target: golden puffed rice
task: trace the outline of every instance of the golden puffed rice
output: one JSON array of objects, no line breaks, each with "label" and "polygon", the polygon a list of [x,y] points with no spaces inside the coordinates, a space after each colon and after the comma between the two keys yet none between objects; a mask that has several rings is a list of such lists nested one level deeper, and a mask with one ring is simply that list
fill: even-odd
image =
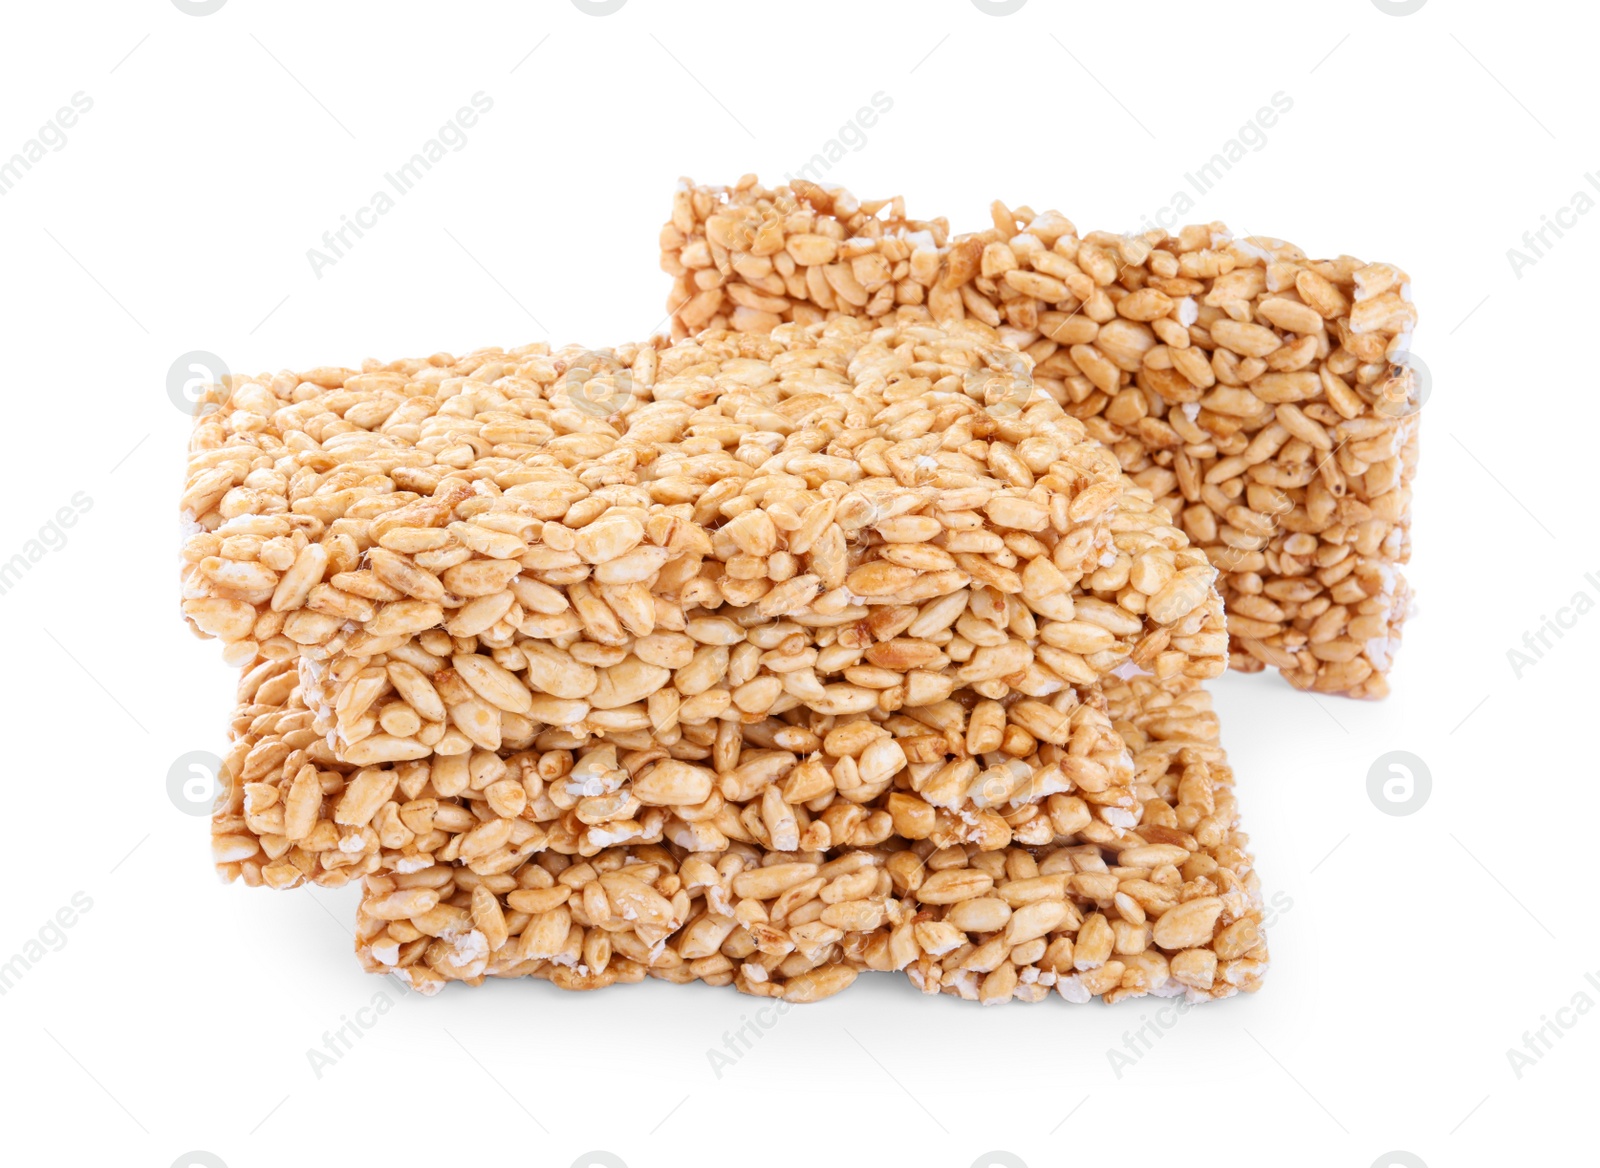
[{"label": "golden puffed rice", "polygon": [[457,865],[365,878],[356,949],[366,969],[397,974],[427,994],[454,980],[478,984],[484,977],[540,976],[565,989],[593,989],[652,977],[734,986],[747,993],[805,1003],[839,992],[864,971],[903,971],[924,992],[944,992],[988,1004],[1040,1000],[1053,989],[1068,1001],[1183,995],[1196,1002],[1258,989],[1269,963],[1258,888],[1206,694],[1195,687],[1171,693],[1147,678],[1108,689],[1139,772],[1142,822],[1113,840],[1080,843],[1069,836],[1043,847],[991,851],[890,839],[875,848],[773,853],[738,843],[720,851],[695,852],[669,845],[609,848],[588,859],[544,851],[513,871],[484,876]]},{"label": "golden puffed rice", "polygon": [[637,372],[603,418],[579,408],[598,375],[572,354],[476,355],[458,363],[235,380],[196,428],[183,513],[198,529],[184,545],[184,610],[197,631],[226,640],[229,653],[303,662],[308,700],[342,760],[372,764],[499,747],[502,726],[553,725],[598,732],[652,729],[659,738],[717,719],[756,720],[801,707],[827,715],[928,705],[965,686],[996,702],[1016,693],[1043,700],[1132,663],[1163,677],[1209,677],[1223,669],[1226,638],[1210,565],[1075,420],[1032,386],[1025,359],[967,328],[874,329],[846,320],[762,337],[712,333],[662,351],[641,346],[590,362]]},{"label": "golden puffed rice", "polygon": [[977,324],[1034,360],[1034,382],[1088,428],[1221,571],[1235,668],[1253,672],[1271,664],[1297,687],[1364,697],[1383,697],[1411,591],[1397,567],[1409,560],[1411,486],[1417,459],[1418,385],[1404,358],[1417,319],[1407,275],[1396,266],[1353,259],[1312,260],[1282,240],[1234,237],[1219,223],[1132,235],[1079,232],[1064,215],[995,203],[985,231],[952,236],[947,219],[908,220],[902,199],[868,201],[802,181],[768,190],[748,175],[732,188],[681,183],[661,237],[662,267],[675,278],[668,300],[676,335],[724,327],[759,334],[784,324],[854,316],[885,326]]},{"label": "golden puffed rice", "polygon": [[287,664],[270,662],[245,675],[221,776],[226,793],[212,816],[214,858],[223,877],[285,889],[307,882],[334,887],[371,873],[413,873],[437,864],[457,863],[484,877],[512,871],[543,850],[587,858],[616,845],[670,844],[693,851],[720,851],[737,842],[773,851],[874,847],[890,836],[992,850],[1016,843],[1043,846],[1063,837],[1107,841],[1139,820],[1134,762],[1099,690],[1063,691],[1049,704],[1025,698],[1007,706],[962,690],[953,698],[891,714],[874,711],[838,716],[798,710],[756,722],[723,721],[690,729],[669,747],[645,729],[590,737],[555,727],[502,743],[505,748],[362,766],[340,762],[317,730]]}]

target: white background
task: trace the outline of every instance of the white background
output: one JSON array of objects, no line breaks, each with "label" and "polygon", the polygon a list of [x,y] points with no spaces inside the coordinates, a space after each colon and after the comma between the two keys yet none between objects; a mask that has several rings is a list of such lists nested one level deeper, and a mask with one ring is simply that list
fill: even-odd
[{"label": "white background", "polygon": [[[1600,1016],[1563,1011],[1581,991],[1600,1004],[1600,940],[1596,939],[1594,698],[1600,615],[1584,615],[1518,679],[1506,653],[1580,591],[1600,600],[1592,489],[1597,423],[1592,295],[1600,215],[1586,215],[1518,276],[1506,252],[1572,200],[1597,156],[1590,33],[1578,11],[1439,1],[1397,17],[1370,2],[1074,5],[1038,0],[999,18],[964,0],[782,4],[637,0],[602,18],[562,1],[456,5],[227,2],[214,16],[186,16],[168,0],[10,7],[0,39],[0,160],[19,149],[79,90],[94,106],[0,201],[8,501],[0,518],[0,561],[16,553],[79,491],[93,506],[0,602],[6,636],[9,806],[0,962],[22,952],[76,892],[93,903],[0,998],[0,1093],[11,1162],[82,1164],[568,1163],[597,1147],[627,1165],[866,1162],[994,1164],[1461,1165],[1577,1162],[1593,1117]],[[1228,677],[1215,687],[1265,890],[1278,906],[1264,991],[1188,1013],[1119,1077],[1107,1054],[1162,1005],[977,1007],[873,975],[827,1003],[790,1012],[719,1079],[706,1053],[759,1004],[728,990],[652,983],[582,996],[531,981],[456,988],[425,1002],[359,970],[350,952],[354,891],[273,893],[217,884],[209,868],[206,824],[168,799],[168,766],[189,750],[220,751],[233,682],[215,644],[190,639],[176,613],[176,513],[188,422],[164,391],[175,357],[203,349],[248,372],[550,340],[601,345],[647,335],[665,316],[655,240],[679,175],[715,183],[795,171],[881,90],[894,106],[827,175],[865,197],[904,192],[912,213],[979,229],[992,198],[1063,210],[1082,229],[1127,229],[1160,207],[1279,90],[1294,106],[1187,217],[1407,267],[1422,316],[1415,347],[1430,369],[1411,573],[1420,597],[1385,703],[1297,695],[1274,676]],[[468,138],[320,278],[305,256],[478,90],[494,101]],[[1385,815],[1368,796],[1368,768],[1390,750],[1414,752],[1432,774],[1431,798],[1411,816]],[[382,992],[396,1003],[337,1064],[314,1075],[306,1051]],[[1574,1023],[1519,1079],[1506,1054],[1548,1018]]]}]

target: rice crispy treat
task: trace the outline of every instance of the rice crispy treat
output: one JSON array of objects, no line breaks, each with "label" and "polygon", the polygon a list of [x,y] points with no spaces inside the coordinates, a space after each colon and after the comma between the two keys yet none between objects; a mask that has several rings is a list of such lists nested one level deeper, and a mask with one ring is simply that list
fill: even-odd
[{"label": "rice crispy treat", "polygon": [[880,322],[844,316],[600,350],[527,348],[227,380],[202,400],[184,490],[183,613],[242,672],[212,831],[222,876],[276,888],[362,882],[357,948],[363,964],[432,994],[448,981],[531,975],[580,990],[651,977],[716,984],[796,1003],[831,996],[864,971],[903,972],[918,988],[986,1002],[1184,994],[1197,1001],[1257,988],[1266,965],[1259,896],[1203,680],[1227,667],[1228,635],[1213,565],[1035,370],[1035,358],[987,323],[910,314]]},{"label": "rice crispy treat", "polygon": [[357,929],[357,952],[367,970],[396,974],[426,994],[449,982],[533,975],[567,989],[594,989],[651,976],[681,982],[700,980],[790,1002],[811,1002],[845,989],[862,971],[903,971],[918,988],[991,1004],[1040,1000],[1054,990],[1069,1002],[1180,995],[1197,1002],[1259,989],[1268,961],[1259,890],[1206,693],[1187,681],[1176,694],[1148,679],[1110,685],[1109,695],[1136,762],[1142,819],[1133,827],[1096,841],[1068,836],[1041,848],[1014,846],[992,851],[891,838],[872,848],[772,853],[738,843],[718,851],[689,851],[673,845],[618,846],[586,858],[542,851],[514,870],[484,875],[455,864],[366,877]]},{"label": "rice crispy treat", "polygon": [[874,329],[850,319],[763,336],[711,333],[664,350],[638,345],[590,360],[577,353],[473,356],[463,362],[235,380],[197,425],[183,511],[197,529],[184,546],[184,611],[197,631],[224,639],[229,652],[299,660],[304,699],[339,759],[362,766],[487,750],[546,725],[585,735],[648,730],[666,745],[692,725],[761,720],[799,708],[827,716],[936,706],[964,689],[995,703],[1015,694],[1044,701],[1131,664],[1164,678],[1213,676],[1225,668],[1226,634],[1212,567],[1079,423],[1033,386],[1026,359],[972,326]]},{"label": "rice crispy treat", "polygon": [[757,721],[719,720],[687,727],[668,744],[648,728],[591,735],[527,723],[503,734],[501,748],[359,766],[338,760],[302,699],[297,674],[288,662],[266,662],[243,676],[212,829],[214,858],[222,877],[284,889],[307,882],[334,887],[371,873],[411,873],[455,862],[485,877],[513,870],[541,851],[588,858],[617,845],[670,844],[692,851],[722,851],[735,842],[775,851],[873,847],[892,835],[941,847],[964,844],[991,851],[1015,843],[1043,845],[1065,836],[1104,841],[1139,821],[1135,764],[1099,689],[1065,689],[1046,701],[1016,697],[1005,704],[962,690],[936,704],[826,716],[802,707]]},{"label": "rice crispy treat", "polygon": [[662,267],[675,279],[668,301],[675,337],[723,327],[755,334],[849,315],[892,327],[980,325],[1033,360],[1033,382],[1114,452],[1120,464],[1220,570],[1234,668],[1252,672],[1273,665],[1298,689],[1381,698],[1412,594],[1398,567],[1409,559],[1411,487],[1417,461],[1418,378],[1404,358],[1416,321],[1407,274],[1392,265],[1353,259],[1313,260],[1280,239],[1234,239],[1220,223],[1130,235],[1097,231],[1083,236],[1059,213],[993,203],[990,229],[952,237],[947,220],[908,220],[902,199],[868,201],[799,180],[769,191],[748,175],[732,188],[681,183],[661,237]]}]

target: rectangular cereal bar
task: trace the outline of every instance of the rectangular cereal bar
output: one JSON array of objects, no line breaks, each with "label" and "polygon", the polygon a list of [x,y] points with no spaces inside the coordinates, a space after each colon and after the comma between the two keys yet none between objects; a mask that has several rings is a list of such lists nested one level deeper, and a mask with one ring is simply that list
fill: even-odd
[{"label": "rectangular cereal bar", "polygon": [[373,873],[409,873],[438,864],[459,863],[484,876],[512,870],[541,850],[588,857],[612,846],[669,843],[693,851],[715,851],[739,842],[774,851],[872,847],[889,837],[994,850],[1016,843],[1041,846],[1069,836],[1105,840],[1138,821],[1135,765],[1101,690],[1064,690],[1047,703],[1026,698],[1009,706],[970,694],[889,714],[877,710],[834,716],[798,710],[756,721],[723,720],[692,726],[668,744],[649,729],[590,734],[543,726],[502,742],[502,747],[360,766],[340,761],[319,732],[286,663],[266,663],[242,681],[233,742],[220,772],[226,794],[213,813],[213,852],[222,876],[283,889],[308,882],[334,887]]},{"label": "rectangular cereal bar", "polygon": [[[524,354],[526,362],[469,360],[472,376],[428,377],[438,366],[237,381],[196,428],[183,514],[198,530],[185,542],[184,611],[197,630],[224,639],[235,659],[299,657],[308,663],[307,696],[347,762],[396,761],[476,745],[495,750],[500,712],[551,724],[610,730],[672,727],[726,716],[756,718],[802,705],[825,714],[932,704],[965,685],[996,701],[1015,691],[1036,698],[1095,681],[1129,662],[1165,677],[1215,675],[1227,649],[1213,570],[1079,424],[1036,388],[1017,355],[966,329],[867,330],[850,323],[759,338],[727,334],[609,356]],[[427,680],[453,666],[446,692]]]},{"label": "rectangular cereal bar", "polygon": [[394,973],[429,994],[451,981],[479,982],[485,977],[539,976],[565,989],[591,989],[653,977],[734,986],[747,993],[807,1003],[840,991],[864,971],[903,971],[920,989],[991,1003],[1040,1000],[1053,989],[1069,1001],[1183,995],[1196,1002],[1258,989],[1268,963],[1259,891],[1206,693],[1189,682],[1174,692],[1146,678],[1109,687],[1118,729],[1133,750],[1141,802],[1138,824],[1095,839],[1067,835],[1044,847],[993,850],[890,838],[873,847],[818,851],[770,851],[737,843],[716,851],[693,851],[673,845],[616,846],[584,858],[542,851],[514,870],[481,875],[458,863],[365,878],[357,950],[369,971]]},{"label": "rectangular cereal bar", "polygon": [[759,335],[784,325],[858,316],[882,327],[977,324],[1031,359],[1034,382],[1083,424],[1220,570],[1234,668],[1250,671],[1273,665],[1296,687],[1361,697],[1383,697],[1411,594],[1399,567],[1409,559],[1411,486],[1417,459],[1417,412],[1424,389],[1405,356],[1416,321],[1407,274],[1391,265],[1352,259],[1313,260],[1279,239],[1234,239],[1219,223],[1135,234],[1080,233],[1062,214],[993,204],[989,229],[952,237],[947,220],[908,220],[902,200],[865,201],[803,181],[767,190],[748,175],[732,188],[681,183],[661,237],[662,267],[675,279],[668,301],[675,337],[723,327]]},{"label": "rectangular cereal bar", "polygon": [[[728,333],[619,355],[532,355],[519,371],[470,359],[471,376],[428,378],[440,365],[235,382],[198,427],[185,509],[200,529],[186,545],[186,612],[201,630],[298,668],[295,708],[254,713],[226,768],[239,786],[215,828],[219,864],[266,884],[342,881],[406,859],[416,837],[449,848],[417,800],[520,781],[542,827],[444,817],[473,832],[467,853],[480,868],[551,846],[577,851],[663,838],[700,851],[743,839],[784,847],[864,846],[863,833],[998,847],[1127,818],[1131,801],[1120,746],[1105,732],[1095,687],[1119,669],[1147,666],[1161,679],[1210,677],[1222,668],[1225,640],[1211,566],[1005,351],[965,329],[870,330],[848,321],[757,338]],[[553,439],[498,444],[461,466],[442,457],[504,435],[513,406]],[[577,408],[598,377],[618,378],[604,417]],[[535,773],[508,776],[501,754],[539,747]],[[859,729],[820,735],[812,724],[844,716]],[[780,791],[765,785],[778,767],[796,767]],[[795,765],[822,747],[830,762]],[[888,792],[903,767],[910,790]]]}]

